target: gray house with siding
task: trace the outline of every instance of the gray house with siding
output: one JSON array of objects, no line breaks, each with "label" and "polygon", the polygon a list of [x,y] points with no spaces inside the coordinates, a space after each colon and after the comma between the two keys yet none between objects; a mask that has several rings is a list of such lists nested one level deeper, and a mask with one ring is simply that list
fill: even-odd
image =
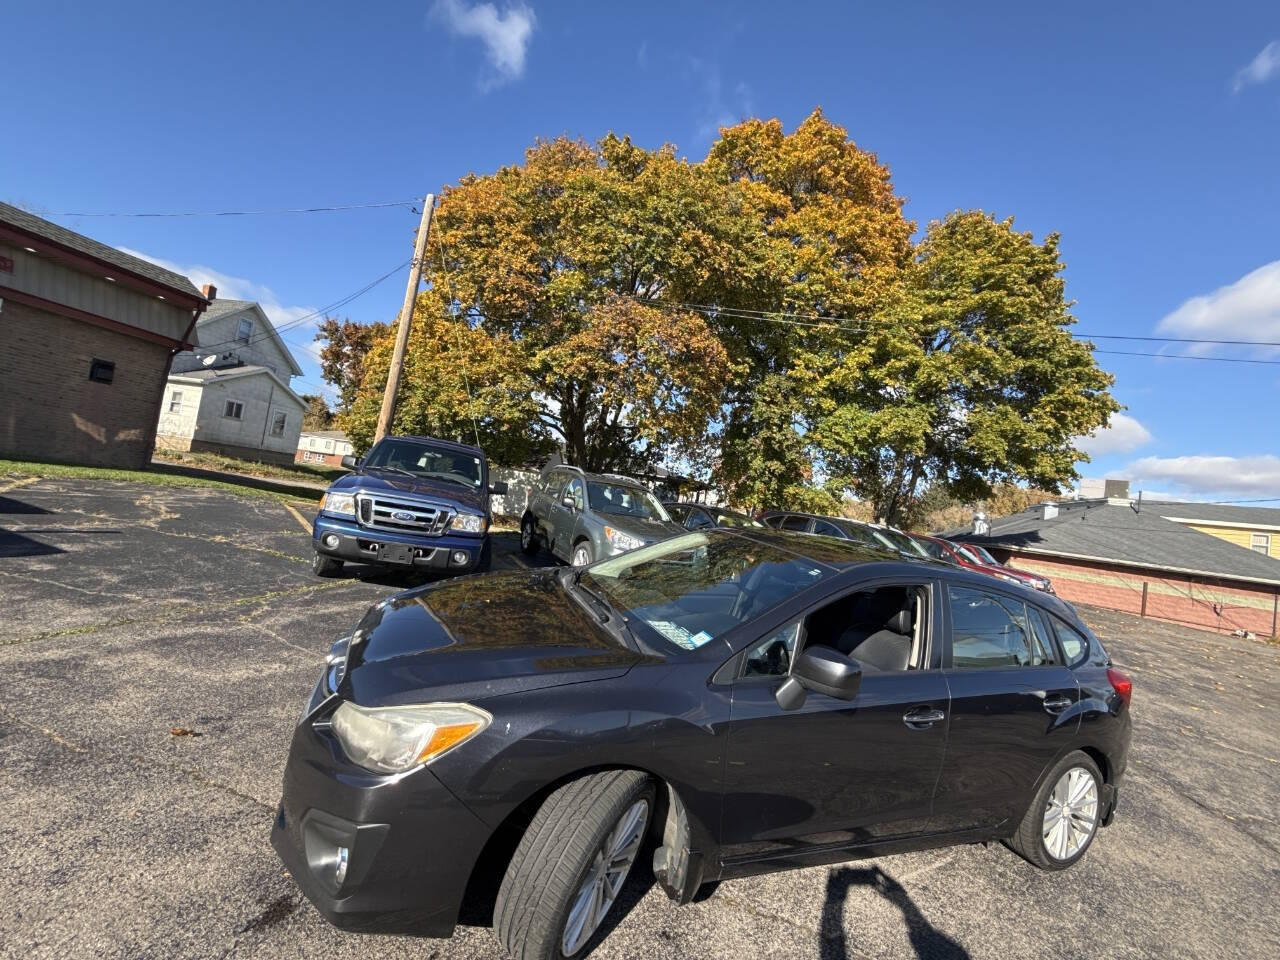
[{"label": "gray house with siding", "polygon": [[290,379],[303,373],[277,331],[257,302],[221,299],[212,304],[194,328],[196,347],[175,357],[158,421],[157,448],[170,450],[215,452],[254,460],[286,463],[294,461],[306,403],[291,390]]}]

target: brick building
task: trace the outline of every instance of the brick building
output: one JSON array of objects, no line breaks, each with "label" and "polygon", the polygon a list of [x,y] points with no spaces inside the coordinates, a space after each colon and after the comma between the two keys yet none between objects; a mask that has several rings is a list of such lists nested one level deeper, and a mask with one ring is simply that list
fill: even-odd
[{"label": "brick building", "polygon": [[189,279],[0,202],[0,457],[68,462],[102,466],[141,468],[150,461],[161,397],[173,355],[185,347],[197,318],[215,294],[211,288],[198,292]]},{"label": "brick building", "polygon": [[324,431],[307,431],[300,434],[298,441],[295,460],[300,463],[323,464],[336,467],[341,465],[342,456],[353,455],[354,447],[342,430],[326,430]]},{"label": "brick building", "polygon": [[1057,594],[1068,600],[1217,631],[1246,630],[1260,636],[1275,636],[1280,628],[1280,560],[1192,527],[1181,514],[1192,514],[1206,505],[1141,502],[1121,497],[1040,505],[1024,512],[991,521],[987,535],[957,534],[954,538],[978,543],[1012,566],[1051,577]]}]

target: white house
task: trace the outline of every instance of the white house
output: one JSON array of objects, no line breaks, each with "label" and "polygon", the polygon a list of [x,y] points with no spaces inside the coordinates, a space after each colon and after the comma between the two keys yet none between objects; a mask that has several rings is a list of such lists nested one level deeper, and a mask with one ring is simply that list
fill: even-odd
[{"label": "white house", "polygon": [[218,299],[207,309],[194,330],[196,349],[176,355],[168,381],[157,428],[157,449],[208,451],[249,459],[286,463],[294,461],[306,403],[292,391],[289,380],[303,372],[257,302]]},{"label": "white house", "polygon": [[300,434],[296,457],[297,462],[304,463],[326,464],[332,466],[340,466],[342,457],[354,454],[354,446],[341,430],[326,430],[324,431],[305,431]]}]

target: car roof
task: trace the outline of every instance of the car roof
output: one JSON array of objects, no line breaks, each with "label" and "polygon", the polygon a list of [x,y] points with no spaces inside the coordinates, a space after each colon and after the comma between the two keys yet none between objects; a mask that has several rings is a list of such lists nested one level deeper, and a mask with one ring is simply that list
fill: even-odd
[{"label": "car roof", "polygon": [[545,473],[557,471],[581,477],[590,482],[603,482],[629,486],[648,491],[648,487],[637,479],[623,475],[607,473],[595,473],[567,464],[562,463],[546,468]]},{"label": "car roof", "polygon": [[383,439],[390,439],[432,444],[461,452],[477,455],[484,459],[485,457],[483,450],[479,447],[445,439],[415,435],[388,435]]}]

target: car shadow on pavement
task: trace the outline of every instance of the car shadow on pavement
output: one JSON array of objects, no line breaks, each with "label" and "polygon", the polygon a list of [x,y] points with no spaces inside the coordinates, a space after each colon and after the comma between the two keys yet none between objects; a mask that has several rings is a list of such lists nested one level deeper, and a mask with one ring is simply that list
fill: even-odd
[{"label": "car shadow on pavement", "polygon": [[872,888],[901,911],[908,928],[909,940],[919,960],[969,960],[971,954],[958,943],[934,927],[922,913],[903,886],[877,866],[863,869],[842,868],[831,871],[828,877],[826,895],[823,907],[821,931],[823,939],[821,953],[822,960],[847,960],[854,956],[862,956],[863,952],[851,945],[843,924],[843,909],[851,889],[856,886],[867,886]]},{"label": "car shadow on pavement", "polygon": [[31,515],[35,514],[46,515],[53,512],[45,508],[6,496],[0,496],[0,514],[17,515]]}]

